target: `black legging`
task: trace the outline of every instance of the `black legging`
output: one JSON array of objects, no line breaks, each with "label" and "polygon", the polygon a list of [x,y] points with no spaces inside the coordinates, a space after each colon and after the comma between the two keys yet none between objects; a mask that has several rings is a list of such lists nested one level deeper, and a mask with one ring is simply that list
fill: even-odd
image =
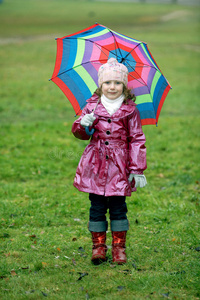
[{"label": "black legging", "polygon": [[93,194],[89,194],[89,198],[91,202],[90,212],[90,216],[89,220],[93,222],[104,221],[106,221],[106,215],[108,208],[109,210],[110,216],[110,220],[120,220],[127,219],[127,211],[128,213],[126,202],[125,203],[126,197],[124,196],[115,196],[107,197],[99,195]]}]

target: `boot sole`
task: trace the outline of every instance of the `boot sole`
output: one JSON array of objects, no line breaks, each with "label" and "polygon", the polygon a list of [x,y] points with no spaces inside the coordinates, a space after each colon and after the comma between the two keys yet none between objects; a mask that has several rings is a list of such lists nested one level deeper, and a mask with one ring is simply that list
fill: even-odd
[{"label": "boot sole", "polygon": [[107,258],[95,258],[90,261],[95,265],[98,265],[102,263],[107,261]]},{"label": "boot sole", "polygon": [[114,265],[115,264],[121,265],[126,264],[126,261],[113,261]]}]

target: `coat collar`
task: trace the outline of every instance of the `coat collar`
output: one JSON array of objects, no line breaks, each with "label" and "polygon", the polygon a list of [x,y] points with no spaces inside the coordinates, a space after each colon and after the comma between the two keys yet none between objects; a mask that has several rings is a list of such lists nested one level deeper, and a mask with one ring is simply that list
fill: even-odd
[{"label": "coat collar", "polygon": [[[132,100],[128,100],[128,104],[123,103],[119,109],[111,116],[107,111],[103,105],[102,104],[100,99],[99,102],[95,110],[95,113],[96,115],[105,117],[117,119],[120,118],[127,116],[131,114],[135,111],[136,105]],[[95,93],[91,98],[87,100],[88,105],[87,105],[89,110],[92,112],[92,111],[95,107],[99,98]]]}]

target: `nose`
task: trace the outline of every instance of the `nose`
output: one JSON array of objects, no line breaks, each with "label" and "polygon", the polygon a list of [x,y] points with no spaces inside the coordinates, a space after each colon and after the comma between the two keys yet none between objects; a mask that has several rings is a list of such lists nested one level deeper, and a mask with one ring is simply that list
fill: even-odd
[{"label": "nose", "polygon": [[113,89],[115,88],[115,83],[113,82],[111,82],[110,88]]}]

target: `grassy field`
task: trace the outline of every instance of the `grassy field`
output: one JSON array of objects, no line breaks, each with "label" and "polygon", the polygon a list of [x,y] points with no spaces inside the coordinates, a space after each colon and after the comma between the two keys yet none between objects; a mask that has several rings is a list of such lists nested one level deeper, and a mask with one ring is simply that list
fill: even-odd
[{"label": "grassy field", "polygon": [[[200,299],[199,284],[199,252],[200,248],[199,219],[199,192],[200,178],[199,153],[200,149],[199,138],[199,93],[199,54],[200,50],[199,29],[199,7],[127,3],[125,4],[89,1],[41,0],[4,0],[0,5],[0,75],[1,79],[0,94],[1,149],[0,216],[1,227],[0,236],[1,245],[0,250],[0,298],[5,300],[16,299],[93,299]],[[87,228],[89,206],[88,195],[77,191],[73,186],[73,180],[78,162],[87,142],[74,139],[71,133],[71,126],[74,120],[74,112],[64,95],[54,83],[47,81],[52,76],[56,54],[56,43],[53,37],[60,37],[94,24],[96,21],[124,34],[146,41],[159,66],[173,87],[164,104],[157,127],[151,126],[143,127],[146,137],[148,168],[145,173],[148,183],[147,187],[139,190],[127,199],[129,212],[130,228],[127,239],[127,249],[128,263],[123,266],[114,266],[111,262],[111,249],[108,252],[109,261],[99,266],[93,266],[90,261],[91,251],[91,238]],[[108,231],[108,245],[111,245],[111,232]]]}]

